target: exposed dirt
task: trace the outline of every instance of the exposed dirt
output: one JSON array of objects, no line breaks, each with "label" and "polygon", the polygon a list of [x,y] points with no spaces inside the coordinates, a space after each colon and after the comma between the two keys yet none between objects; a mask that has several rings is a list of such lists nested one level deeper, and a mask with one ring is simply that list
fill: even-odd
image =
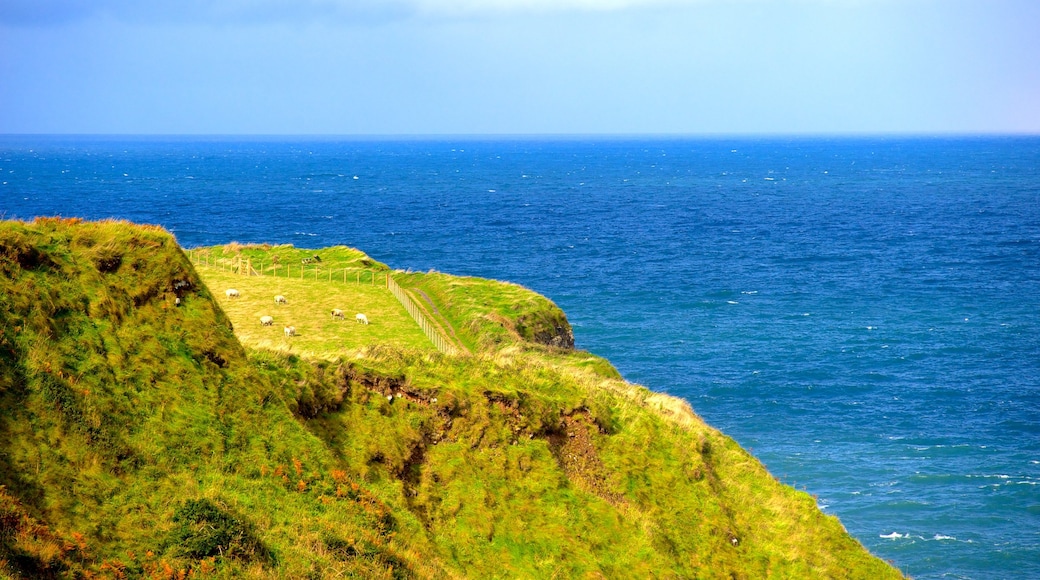
[{"label": "exposed dirt", "polygon": [[560,432],[553,433],[548,436],[550,447],[560,465],[570,480],[578,487],[596,495],[614,505],[618,505],[624,502],[623,496],[612,489],[608,482],[607,472],[594,445],[594,437],[598,432],[598,428],[587,412],[580,411],[564,416],[563,421],[564,429]]},{"label": "exposed dirt", "polygon": [[[513,443],[522,439],[541,438],[546,440],[554,456],[571,483],[578,488],[595,495],[616,506],[625,503],[624,497],[612,488],[609,482],[608,473],[599,456],[594,440],[604,434],[586,409],[578,409],[562,416],[556,425],[547,427],[545,431],[531,432],[517,399],[487,390],[484,397],[508,423],[513,434]],[[445,394],[439,402],[435,391],[415,388],[403,377],[372,376],[349,367],[344,373],[344,390],[348,390],[351,384],[359,386],[386,398],[393,405],[411,403],[423,407],[434,407],[435,413],[425,426],[421,438],[413,442],[407,459],[395,475],[404,484],[406,500],[410,501],[417,494],[428,449],[442,441],[453,440],[452,429],[454,420],[468,413],[468,403]],[[427,522],[423,506],[409,505],[422,521]],[[475,438],[474,447],[479,447],[483,440],[482,434]]]}]

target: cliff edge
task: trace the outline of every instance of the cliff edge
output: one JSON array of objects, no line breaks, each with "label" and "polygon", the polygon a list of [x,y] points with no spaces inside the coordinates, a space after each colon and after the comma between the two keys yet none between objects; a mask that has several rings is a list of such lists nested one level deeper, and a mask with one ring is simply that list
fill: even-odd
[{"label": "cliff edge", "polygon": [[[26,222],[0,222],[0,576],[34,578],[94,577],[205,578],[357,577],[394,578],[496,577],[899,578],[900,572],[870,554],[808,495],[778,483],[755,458],[696,416],[685,402],[622,381],[607,361],[575,349],[564,314],[545,298],[514,285],[432,273],[395,273],[432,318],[472,353],[449,357],[423,345],[421,335],[404,345],[376,337],[395,316],[392,305],[368,328],[338,323],[322,306],[320,321],[301,323],[320,353],[292,342],[297,337],[240,339],[244,325],[260,328],[247,307],[249,285],[235,311],[223,309],[219,267],[194,264],[168,233],[156,227],[50,218]],[[355,299],[379,306],[384,298],[357,273]],[[378,274],[389,269],[360,254],[356,266]],[[332,284],[335,271],[321,270],[309,284]],[[306,296],[305,288],[288,277],[277,282]],[[249,270],[241,283],[270,283]],[[274,249],[228,248],[227,253],[270,252]],[[346,348],[341,335],[360,341]]]}]

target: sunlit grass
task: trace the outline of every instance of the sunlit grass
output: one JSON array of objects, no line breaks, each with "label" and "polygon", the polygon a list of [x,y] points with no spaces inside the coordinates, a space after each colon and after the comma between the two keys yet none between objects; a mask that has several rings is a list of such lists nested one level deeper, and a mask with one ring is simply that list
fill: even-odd
[{"label": "sunlit grass", "polygon": [[[269,276],[244,276],[223,271],[211,266],[196,265],[196,269],[234,325],[235,334],[246,346],[322,356],[333,356],[368,346],[383,344],[409,349],[434,350],[433,346],[397,300],[383,285],[377,284],[307,279]],[[237,298],[227,298],[224,293],[227,288],[237,289],[241,295]],[[371,324],[359,324],[354,320],[357,313],[364,313]],[[272,326],[261,326],[260,319],[263,315],[275,318]],[[334,308],[344,311],[344,319],[333,318],[330,313]],[[295,337],[286,337],[284,331],[285,326],[295,326]],[[277,305],[273,298],[278,295],[285,296],[287,303]]]},{"label": "sunlit grass", "polygon": [[[0,577],[299,578],[648,578],[899,578],[899,573],[865,551],[832,516],[821,514],[810,495],[782,485],[734,441],[704,424],[683,401],[624,382],[606,360],[544,342],[567,321],[551,302],[519,286],[434,273],[399,275],[440,318],[481,349],[466,357],[437,353],[384,286],[327,280],[337,268],[385,275],[388,269],[349,247],[315,250],[230,244],[202,250],[217,266],[191,266],[167,232],[115,222],[94,224],[51,218],[29,224],[0,222]],[[226,271],[238,253],[258,263],[326,268],[325,280],[239,275]],[[369,327],[353,322],[357,311],[369,316]],[[294,325],[299,336],[286,339],[283,326]],[[345,320],[332,320],[331,308],[343,309]],[[263,314],[275,318],[272,327],[259,326]],[[229,286],[241,297],[226,299]]]}]

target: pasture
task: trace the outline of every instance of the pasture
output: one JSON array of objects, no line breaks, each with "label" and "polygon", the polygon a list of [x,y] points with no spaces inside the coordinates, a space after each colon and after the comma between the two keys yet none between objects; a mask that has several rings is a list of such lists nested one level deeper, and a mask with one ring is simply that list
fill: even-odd
[{"label": "pasture", "polygon": [[[382,285],[357,284],[349,282],[267,276],[245,276],[222,270],[216,267],[195,264],[196,270],[212,294],[231,320],[236,336],[248,347],[285,351],[322,357],[334,356],[377,344],[389,344],[397,347],[433,351],[434,347],[396,298]],[[356,313],[364,313],[371,324],[357,324],[354,319]],[[271,316],[275,320],[272,326],[261,326],[261,316]],[[344,311],[344,319],[334,319],[330,312],[337,308]],[[283,329],[287,326],[295,326],[295,336],[286,337]],[[232,288],[239,291],[239,298],[228,297],[224,291]],[[279,304],[274,301],[277,295],[285,296],[287,302]]]}]

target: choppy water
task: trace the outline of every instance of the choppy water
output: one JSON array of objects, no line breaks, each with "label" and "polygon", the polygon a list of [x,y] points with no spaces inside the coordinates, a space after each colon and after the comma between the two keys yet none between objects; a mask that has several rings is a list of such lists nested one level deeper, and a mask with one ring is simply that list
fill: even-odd
[{"label": "choppy water", "polygon": [[484,276],[519,282],[552,298],[569,314],[579,346],[610,359],[629,380],[687,398],[700,415],[751,450],[783,481],[808,490],[871,550],[917,578],[1040,578],[1040,138],[902,139],[523,140],[349,141],[293,139],[213,139],[0,137],[0,214],[21,218],[43,215],[123,218],[166,226],[187,246],[237,241],[291,243],[303,247],[350,244],[395,267]]}]

